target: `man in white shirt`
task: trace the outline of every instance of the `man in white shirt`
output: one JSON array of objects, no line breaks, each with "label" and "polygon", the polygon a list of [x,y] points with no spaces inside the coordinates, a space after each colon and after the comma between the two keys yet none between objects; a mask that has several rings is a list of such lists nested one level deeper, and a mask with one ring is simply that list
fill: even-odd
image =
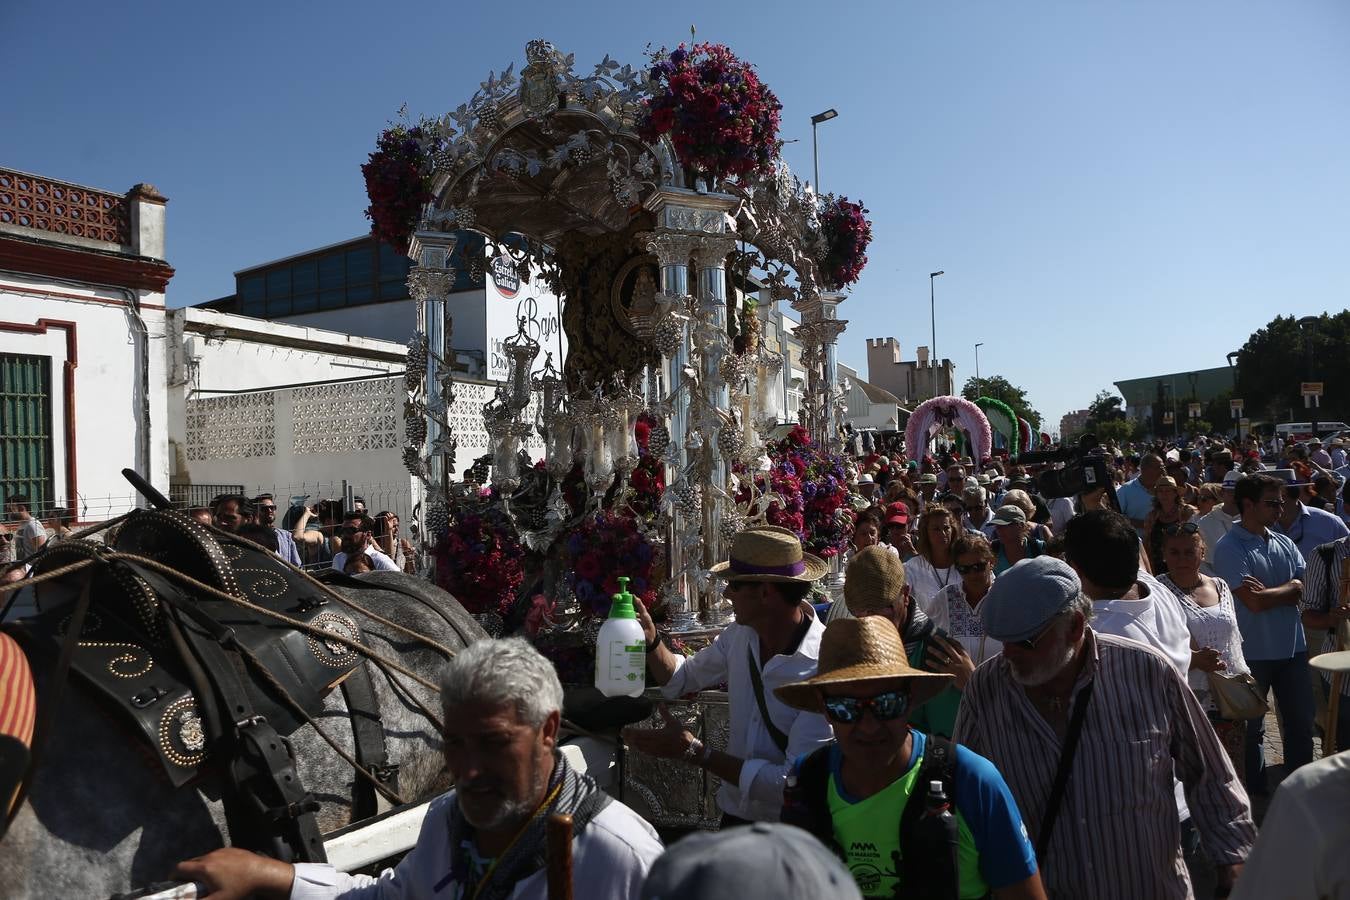
[{"label": "man in white shirt", "polygon": [[1213,552],[1218,543],[1232,528],[1238,517],[1234,488],[1242,474],[1236,470],[1230,470],[1223,476],[1222,505],[1216,506],[1208,513],[1195,520],[1205,544],[1205,557],[1200,569],[1204,574],[1212,576],[1216,574],[1213,568]]},{"label": "man in white shirt", "polygon": [[345,518],[340,532],[343,550],[333,555],[333,568],[338,571],[345,571],[346,563],[351,556],[364,554],[370,557],[375,571],[399,571],[398,567],[389,556],[379,549],[373,538],[374,524],[370,517],[362,513],[353,513]]},{"label": "man in white shirt", "polygon": [[590,777],[574,770],[556,750],[563,691],[552,664],[523,639],[479,640],[447,662],[442,678],[445,764],[457,787],[431,803],[415,847],[399,864],[376,877],[343,873],[326,864],[289,864],[231,847],[180,864],[175,875],[205,885],[213,898],[254,896],[303,900],[409,900],[426,897],[543,900],[549,896],[545,832],[550,814],[568,814],[573,820],[573,883],[575,896],[605,900],[638,900],[647,871],[664,849],[652,827],[623,804],[608,797]]},{"label": "man in white shirt", "polygon": [[793,709],[776,698],[775,688],[814,676],[824,626],[805,599],[811,584],[828,570],[820,558],[804,553],[794,532],[766,525],[737,533],[728,560],[713,567],[711,573],[728,581],[724,594],[733,604],[736,620],[709,645],[689,659],[672,652],[662,641],[651,618],[638,600],[635,604],[647,641],[647,667],[669,700],[726,683],[729,702],[729,734],[725,751],[713,751],[667,714],[664,729],[624,729],[624,738],[634,750],[667,759],[682,760],[712,773],[723,781],[717,796],[723,827],[751,821],[778,821],[781,809],[783,788],[790,767],[797,759],[832,739],[832,730],[824,715]]},{"label": "man in white shirt", "polygon": [[1330,441],[1330,449],[1329,454],[1331,461],[1329,468],[1338,469],[1346,465],[1347,458],[1343,440],[1340,438],[1335,438]]}]

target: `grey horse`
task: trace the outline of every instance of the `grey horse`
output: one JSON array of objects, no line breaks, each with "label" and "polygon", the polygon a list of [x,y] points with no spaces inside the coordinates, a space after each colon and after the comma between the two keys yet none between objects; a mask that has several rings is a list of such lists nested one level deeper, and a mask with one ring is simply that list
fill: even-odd
[{"label": "grey horse", "polygon": [[[29,798],[0,845],[0,894],[9,900],[40,897],[101,898],[168,878],[176,862],[229,844],[223,808],[211,778],[175,791],[147,749],[73,679],[59,708],[55,728],[43,748]],[[366,586],[334,588],[371,612],[456,650],[487,635],[450,595],[413,576],[381,571],[360,576]],[[396,691],[387,675],[371,667],[391,761],[400,765],[399,794],[407,801],[426,800],[448,788],[436,730],[402,694],[413,693],[435,711],[440,701],[426,689],[393,672],[401,686]],[[319,826],[325,834],[350,823],[353,770],[312,727],[304,726],[290,736],[303,784],[320,801]],[[434,682],[444,661],[444,654],[354,611],[371,649]],[[333,690],[316,722],[353,756],[352,732],[341,691]]]}]

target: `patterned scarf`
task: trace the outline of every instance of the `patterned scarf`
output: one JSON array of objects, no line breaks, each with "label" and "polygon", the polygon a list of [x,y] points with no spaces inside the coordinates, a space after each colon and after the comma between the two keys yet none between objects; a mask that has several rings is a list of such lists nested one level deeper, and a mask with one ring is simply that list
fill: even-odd
[{"label": "patterned scarf", "polygon": [[[459,896],[469,900],[503,900],[511,895],[517,883],[547,866],[546,827],[549,816],[555,813],[570,814],[573,820],[574,839],[611,800],[590,777],[574,770],[560,753],[554,752],[554,768],[544,797],[552,799],[541,810],[536,810],[528,824],[486,874],[488,879],[480,884],[471,852],[474,828],[465,821],[457,803],[451,807],[449,837],[452,860],[451,872],[446,880],[462,886]],[[438,891],[444,884],[435,886]]]}]

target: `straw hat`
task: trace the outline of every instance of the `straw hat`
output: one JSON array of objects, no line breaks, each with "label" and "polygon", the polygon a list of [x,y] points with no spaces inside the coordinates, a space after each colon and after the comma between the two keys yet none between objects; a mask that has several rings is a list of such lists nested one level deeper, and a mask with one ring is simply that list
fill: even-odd
[{"label": "straw hat", "polygon": [[874,545],[861,550],[850,560],[845,572],[844,601],[851,614],[857,615],[893,609],[894,601],[902,596],[906,583],[905,569],[897,554],[882,545]]},{"label": "straw hat", "polygon": [[803,552],[800,541],[794,532],[777,526],[762,526],[744,530],[736,534],[732,546],[729,560],[714,565],[710,570],[711,575],[733,581],[785,582],[812,582],[821,578],[828,570],[827,564],[817,556]]},{"label": "straw hat", "polygon": [[812,712],[824,712],[818,688],[828,685],[842,685],[899,679],[913,679],[911,690],[911,709],[934,696],[950,683],[953,676],[946,673],[923,672],[909,665],[903,643],[897,630],[890,621],[878,616],[862,618],[838,619],[828,625],[821,639],[816,677],[775,688],[775,693],[782,702],[791,707]]},{"label": "straw hat", "polygon": [[1155,484],[1153,490],[1156,495],[1157,490],[1168,489],[1178,490],[1178,485],[1175,479],[1170,476],[1164,475],[1159,478]]}]

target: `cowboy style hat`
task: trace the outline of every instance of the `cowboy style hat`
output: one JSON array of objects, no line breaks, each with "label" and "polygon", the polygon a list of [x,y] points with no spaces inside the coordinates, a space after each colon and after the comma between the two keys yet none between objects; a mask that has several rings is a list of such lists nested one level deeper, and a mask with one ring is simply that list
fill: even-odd
[{"label": "cowboy style hat", "polygon": [[821,639],[816,676],[774,689],[776,696],[785,704],[797,709],[819,713],[823,712],[820,689],[825,686],[839,686],[898,679],[911,679],[911,708],[916,707],[936,695],[953,680],[951,674],[927,672],[914,668],[908,663],[903,643],[895,626],[882,616],[869,616],[862,618],[838,619],[829,623]]},{"label": "cowboy style hat", "polygon": [[710,570],[711,575],[735,582],[746,581],[775,582],[813,582],[824,576],[828,570],[827,564],[817,556],[803,552],[800,541],[794,532],[777,526],[761,526],[744,530],[736,534],[733,541],[729,560],[714,565]]}]

